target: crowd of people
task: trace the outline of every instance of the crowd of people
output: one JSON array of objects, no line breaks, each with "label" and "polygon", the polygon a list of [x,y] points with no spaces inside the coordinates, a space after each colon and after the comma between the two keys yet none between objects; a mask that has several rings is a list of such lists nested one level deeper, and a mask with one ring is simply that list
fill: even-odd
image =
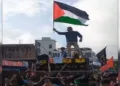
[{"label": "crowd of people", "polygon": [[25,75],[23,73],[23,75],[19,72],[15,74],[14,74],[10,77],[6,77],[5,79],[4,86],[118,86],[118,81],[117,74],[111,74],[105,73],[99,74],[79,73],[81,72],[77,73],[61,73],[63,72],[55,73],[56,72],[52,73],[46,72],[41,73],[41,76],[39,71],[37,74],[37,72],[29,70],[24,71]]},{"label": "crowd of people", "polygon": [[[40,75],[42,76],[38,76],[35,72],[33,72],[27,71],[26,74],[26,76],[21,76],[20,73],[16,74],[13,74],[11,78],[5,78],[5,86],[79,86],[77,84],[78,84],[78,80],[80,80],[85,81],[82,83],[86,83],[84,82],[88,83],[88,80],[86,79],[89,79],[84,76],[79,75],[81,74],[76,75],[72,74],[73,75],[69,75],[65,76],[67,75],[63,75],[60,73],[44,73],[43,72],[44,76]],[[35,80],[37,80],[34,78],[38,78],[39,77],[39,81],[36,82]],[[76,83],[76,85],[74,84]]]}]

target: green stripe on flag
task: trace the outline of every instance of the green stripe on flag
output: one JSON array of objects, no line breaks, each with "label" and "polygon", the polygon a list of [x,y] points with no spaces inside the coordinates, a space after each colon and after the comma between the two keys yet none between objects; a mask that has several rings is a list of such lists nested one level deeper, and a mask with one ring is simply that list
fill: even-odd
[{"label": "green stripe on flag", "polygon": [[53,21],[58,22],[67,23],[71,24],[78,25],[89,26],[82,23],[81,22],[80,20],[68,17],[69,16],[63,16]]}]

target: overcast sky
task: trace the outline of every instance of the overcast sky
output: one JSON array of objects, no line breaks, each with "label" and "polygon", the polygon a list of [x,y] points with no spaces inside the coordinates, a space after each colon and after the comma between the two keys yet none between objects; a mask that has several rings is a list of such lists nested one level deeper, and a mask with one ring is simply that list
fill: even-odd
[{"label": "overcast sky", "polygon": [[[34,40],[37,39],[41,39],[41,37],[51,37],[51,38],[56,40],[57,42],[57,47],[66,46],[66,41],[65,37],[52,32],[53,24],[53,17],[52,19],[53,13],[53,1],[51,0],[3,0],[3,42],[4,44],[19,43],[19,39],[21,43],[34,43]],[[98,52],[106,46],[109,45],[117,45],[118,38],[118,34],[117,19],[118,19],[117,12],[117,0],[58,0],[64,3],[66,3],[73,6],[85,11],[89,14],[90,20],[89,26],[87,27],[83,26],[79,26],[71,25],[60,23],[55,23],[55,28],[60,31],[66,31],[67,26],[72,26],[74,30],[79,31],[83,36],[83,42],[78,44],[81,46],[79,47],[89,47],[93,49],[96,53]]]}]

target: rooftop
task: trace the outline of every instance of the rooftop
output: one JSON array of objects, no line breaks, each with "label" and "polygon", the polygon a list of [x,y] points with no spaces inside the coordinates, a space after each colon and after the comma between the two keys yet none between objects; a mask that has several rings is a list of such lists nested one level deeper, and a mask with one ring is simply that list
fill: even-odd
[{"label": "rooftop", "polygon": [[57,42],[55,40],[50,38],[51,37],[42,37],[42,41],[46,41],[51,40]]},{"label": "rooftop", "polygon": [[3,44],[2,47],[5,48],[18,47],[30,47],[35,48],[34,44]]},{"label": "rooftop", "polygon": [[[85,49],[85,51],[88,50],[93,50],[90,48],[85,48],[87,47],[83,48],[79,48],[84,51]],[[71,48],[73,50],[76,48]],[[59,49],[61,49],[60,47]]]}]

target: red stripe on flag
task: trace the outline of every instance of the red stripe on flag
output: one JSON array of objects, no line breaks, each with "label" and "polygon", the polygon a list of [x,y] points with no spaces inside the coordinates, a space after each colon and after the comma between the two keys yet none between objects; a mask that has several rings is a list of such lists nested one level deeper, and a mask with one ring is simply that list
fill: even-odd
[{"label": "red stripe on flag", "polygon": [[109,69],[109,66],[107,64],[103,66],[99,69],[102,71],[103,72]]},{"label": "red stripe on flag", "polygon": [[54,4],[54,20],[58,19],[59,18],[65,14],[63,10],[55,3]]},{"label": "red stripe on flag", "polygon": [[113,57],[111,57],[107,62],[107,63],[110,69],[111,68],[115,65],[114,64]]}]

